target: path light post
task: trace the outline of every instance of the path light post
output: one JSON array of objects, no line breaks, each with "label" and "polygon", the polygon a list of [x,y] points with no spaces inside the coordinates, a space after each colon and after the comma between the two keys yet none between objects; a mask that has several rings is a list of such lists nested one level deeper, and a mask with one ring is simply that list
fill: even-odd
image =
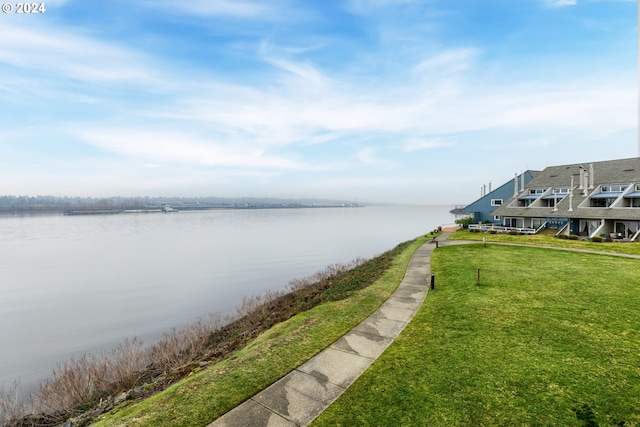
[{"label": "path light post", "polygon": [[435,288],[435,276],[433,272],[431,274],[430,280],[430,284],[431,290],[434,290]]},{"label": "path light post", "polygon": [[480,285],[480,268],[477,268],[477,283],[475,284]]}]

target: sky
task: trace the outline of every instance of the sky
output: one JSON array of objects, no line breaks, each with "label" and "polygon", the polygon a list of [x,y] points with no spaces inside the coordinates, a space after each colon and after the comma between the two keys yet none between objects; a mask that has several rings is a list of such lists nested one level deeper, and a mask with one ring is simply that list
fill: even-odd
[{"label": "sky", "polygon": [[494,189],[526,169],[541,170],[547,166],[633,157],[638,156],[638,3],[631,0],[47,0],[39,13],[18,14],[17,3],[6,3],[0,16],[0,195],[246,197],[319,198],[367,203],[468,204],[479,198],[482,186],[491,182]]}]

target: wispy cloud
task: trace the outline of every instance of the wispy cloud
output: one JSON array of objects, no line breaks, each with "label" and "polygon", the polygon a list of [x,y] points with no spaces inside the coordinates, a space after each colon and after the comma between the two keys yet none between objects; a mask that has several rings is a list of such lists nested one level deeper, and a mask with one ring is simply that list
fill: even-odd
[{"label": "wispy cloud", "polygon": [[414,3],[418,3],[419,0],[347,0],[346,5],[347,9],[354,13],[366,14],[376,9],[381,8],[389,7],[406,5]]},{"label": "wispy cloud", "polygon": [[427,74],[435,72],[443,73],[460,72],[466,71],[471,67],[473,63],[480,54],[480,49],[472,47],[467,48],[443,49],[438,51],[433,55],[426,58],[413,68],[414,74]]},{"label": "wispy cloud", "polygon": [[[193,0],[189,1],[171,0],[143,0],[140,4],[150,10],[164,11],[179,16],[201,19],[218,19],[244,23],[249,22],[275,23],[282,25],[288,25],[301,24],[313,17],[305,8],[298,7],[295,0],[280,0],[276,2],[269,2],[257,0]],[[234,29],[241,32],[244,28],[240,26]]]},{"label": "wispy cloud", "polygon": [[109,131],[103,130],[99,132],[90,129],[78,132],[78,137],[82,140],[107,151],[141,159],[145,161],[192,164],[196,165],[232,167],[242,169],[274,169],[283,170],[307,168],[308,166],[287,158],[269,155],[259,148],[230,143],[224,144],[206,139],[186,133],[139,131],[130,128],[123,131]]},{"label": "wispy cloud", "polygon": [[[58,79],[72,79],[90,82],[129,82],[137,85],[150,84],[151,72],[142,65],[145,61],[145,54],[118,47],[111,43],[93,40],[88,36],[45,25],[24,26],[12,23],[0,25],[0,61],[24,72],[40,73],[45,78]],[[14,41],[20,39],[20,44]]]},{"label": "wispy cloud", "polygon": [[247,0],[192,0],[188,2],[172,0],[154,0],[143,2],[148,7],[166,9],[187,14],[193,14],[201,16],[227,16],[241,18],[258,18],[263,19],[270,17],[277,16],[278,8],[274,5],[263,2]]},{"label": "wispy cloud", "polygon": [[380,153],[381,149],[377,148],[370,147],[366,147],[361,149],[357,151],[357,160],[366,166],[373,166],[373,165],[382,167],[386,169],[393,169],[397,167],[397,163],[385,157],[383,153]]},{"label": "wispy cloud", "polygon": [[311,64],[307,63],[301,63],[272,57],[264,59],[278,68],[287,72],[287,75],[283,76],[286,83],[291,82],[291,77],[294,77],[300,80],[299,84],[307,86],[308,90],[325,90],[329,89],[333,81]]},{"label": "wispy cloud", "polygon": [[572,6],[577,5],[577,0],[543,0],[543,1],[547,6],[554,7],[559,7]]},{"label": "wispy cloud", "polygon": [[[106,150],[151,161],[178,162],[243,169],[258,169],[307,170],[332,167],[304,158],[303,146],[325,144],[330,149],[345,140],[366,141],[400,140],[399,150],[406,152],[449,147],[454,134],[499,128],[524,129],[572,129],[578,136],[586,126],[592,129],[595,122],[600,123],[600,132],[609,133],[634,125],[635,115],[626,108],[634,94],[627,89],[627,83],[602,85],[598,80],[585,79],[571,82],[475,87],[463,75],[455,79],[456,89],[435,87],[408,74],[406,87],[385,87],[375,94],[363,94],[364,89],[348,85],[313,68],[311,72],[291,75],[291,69],[299,70],[297,63],[289,63],[287,67],[273,64],[282,74],[273,78],[274,90],[254,87],[227,85],[211,82],[209,89],[183,96],[175,94],[171,103],[165,106],[149,105],[135,113],[152,121],[159,120],[168,131],[150,132],[137,131],[133,125],[124,132],[111,132],[112,125],[94,124],[94,131],[81,134],[81,139]],[[366,165],[384,165],[375,145],[357,149],[356,158]],[[295,157],[281,153],[281,147],[292,146],[299,155]],[[185,134],[182,130],[187,122],[195,133]],[[425,135],[420,137],[400,135]]]},{"label": "wispy cloud", "polygon": [[440,138],[423,138],[411,137],[411,138],[404,139],[400,145],[401,149],[408,152],[431,149],[445,147],[449,147],[453,145],[453,143],[447,140]]}]

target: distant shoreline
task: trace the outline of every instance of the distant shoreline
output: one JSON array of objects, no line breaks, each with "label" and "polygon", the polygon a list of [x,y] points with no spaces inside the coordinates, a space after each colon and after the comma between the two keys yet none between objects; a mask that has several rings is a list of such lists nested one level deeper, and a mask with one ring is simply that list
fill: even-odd
[{"label": "distant shoreline", "polygon": [[76,216],[77,215],[105,215],[135,213],[170,213],[184,211],[225,210],[269,209],[296,209],[319,208],[349,208],[364,207],[364,205],[354,203],[336,204],[316,204],[311,205],[291,203],[273,204],[248,203],[246,204],[240,204],[212,206],[185,206],[178,204],[174,205],[124,208],[81,208],[73,209],[58,207],[28,207],[6,208],[0,207],[0,215],[29,214],[55,214]]}]

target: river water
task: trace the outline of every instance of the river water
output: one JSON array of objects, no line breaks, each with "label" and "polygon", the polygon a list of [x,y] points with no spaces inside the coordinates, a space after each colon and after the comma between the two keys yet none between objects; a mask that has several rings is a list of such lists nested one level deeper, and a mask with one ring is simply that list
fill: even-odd
[{"label": "river water", "polygon": [[243,297],[264,291],[285,288],[291,279],[306,277],[333,263],[345,263],[359,257],[370,258],[442,225],[453,223],[452,206],[369,206],[358,208],[339,208],[220,210],[189,212],[76,216],[0,216],[0,386],[18,379],[25,385],[30,385],[48,375],[57,364],[79,354],[111,348],[127,338],[137,337],[148,343],[174,327],[179,327],[212,313],[233,311]]}]

